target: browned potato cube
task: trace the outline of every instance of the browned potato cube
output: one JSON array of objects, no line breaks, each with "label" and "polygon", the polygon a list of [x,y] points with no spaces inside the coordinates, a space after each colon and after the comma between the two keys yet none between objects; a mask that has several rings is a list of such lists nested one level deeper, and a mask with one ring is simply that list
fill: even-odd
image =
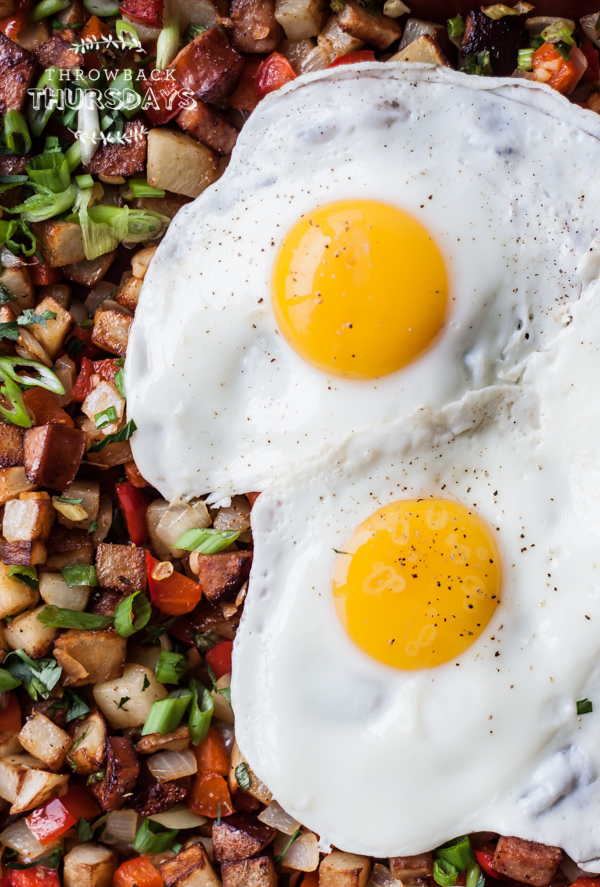
[{"label": "browned potato cube", "polygon": [[424,63],[433,64],[439,66],[450,66],[449,62],[436,41],[434,37],[428,34],[423,34],[410,43],[403,49],[395,53],[388,61],[393,62],[400,61],[412,63]]},{"label": "browned potato cube", "polygon": [[219,863],[232,862],[247,859],[257,855],[269,845],[275,837],[276,830],[261,822],[255,817],[247,813],[236,813],[222,820],[219,825],[215,820],[212,827],[212,836],[215,861]]},{"label": "browned potato cube", "polygon": [[239,52],[256,53],[269,53],[275,50],[283,36],[283,30],[275,16],[275,0],[231,0],[230,18],[233,24],[232,33],[232,44]]},{"label": "browned potato cube", "polygon": [[392,876],[398,880],[415,880],[426,879],[432,875],[433,871],[433,852],[426,852],[426,853],[405,857],[390,857],[389,864]]},{"label": "browned potato cube", "polygon": [[75,846],[65,855],[62,882],[65,887],[111,887],[113,875],[118,865],[118,861],[116,853],[108,847],[93,843],[83,843]]},{"label": "browned potato cube", "polygon": [[47,559],[47,550],[45,544],[40,542],[34,542],[19,541],[15,542],[6,542],[4,550],[4,562],[9,565],[32,566],[45,563]]},{"label": "browned potato cube", "polygon": [[8,468],[23,465],[23,429],[15,425],[4,422],[0,422],[0,468]]},{"label": "browned potato cube", "polygon": [[4,115],[9,109],[20,111],[25,103],[36,65],[35,57],[31,53],[24,49],[0,32],[0,69],[2,73],[0,80],[0,114]]},{"label": "browned potato cube", "polygon": [[27,477],[30,482],[64,491],[74,480],[84,454],[85,436],[82,431],[62,425],[55,425],[38,426],[27,429],[24,434],[24,460]]},{"label": "browned potato cube", "polygon": [[115,421],[109,422],[102,427],[101,431],[106,435],[116,432],[120,427],[123,417],[125,406],[125,402],[114,384],[106,380],[101,379],[97,386],[91,390],[90,394],[86,397],[81,406],[82,411],[91,420],[95,422],[95,416],[113,407],[116,417]]},{"label": "browned potato cube", "polygon": [[72,745],[72,740],[70,736],[47,717],[39,712],[35,711],[26,721],[18,736],[19,741],[24,749],[42,762],[52,771],[57,771],[61,769],[66,756]]},{"label": "browned potato cube", "polygon": [[326,22],[330,9],[325,0],[276,0],[275,17],[282,26],[288,40],[295,41],[307,39],[318,35]]},{"label": "browned potato cube", "polygon": [[0,505],[19,495],[23,492],[29,491],[34,489],[35,485],[29,482],[26,475],[25,468],[21,466],[5,468],[0,469]]},{"label": "browned potato cube", "polygon": [[135,311],[138,303],[143,281],[133,275],[121,285],[115,296],[117,302],[130,310]]},{"label": "browned potato cube", "polygon": [[45,656],[50,650],[58,629],[44,625],[37,617],[44,610],[46,605],[44,605],[16,616],[4,629],[4,637],[9,647],[14,650],[24,650],[31,658],[39,658]]},{"label": "browned potato cube", "polygon": [[39,241],[43,252],[47,257],[51,267],[60,267],[82,261],[86,258],[80,226],[75,223],[51,220],[32,224],[32,230]]},{"label": "browned potato cube", "polygon": [[[126,355],[129,332],[134,318],[113,310],[99,311],[96,315],[94,326],[92,332],[92,342],[105,350],[122,357]],[[154,132],[159,130],[151,130]]]},{"label": "browned potato cube", "polygon": [[1,269],[0,276],[0,282],[9,289],[16,298],[11,304],[18,314],[26,308],[33,308],[35,303],[34,290],[29,271],[24,263],[18,262]]},{"label": "browned potato cube", "polygon": [[263,856],[257,858],[234,862],[224,863],[221,870],[222,878],[222,887],[277,887],[278,877],[276,866],[272,857]]},{"label": "browned potato cube", "polygon": [[194,553],[190,556],[190,568],[197,576],[206,598],[212,602],[217,602],[229,600],[236,595],[248,578],[252,561],[252,551],[237,551],[206,555]]},{"label": "browned potato cube", "polygon": [[174,79],[198,97],[210,102],[216,102],[230,95],[237,85],[244,65],[244,60],[229,43],[225,35],[216,27],[212,27],[198,36],[181,50],[168,70],[173,70]]},{"label": "browned potato cube", "polygon": [[126,652],[126,639],[122,638],[113,630],[95,631],[87,631],[69,630],[56,639],[54,646],[54,656],[59,664],[63,666],[63,674],[61,682],[64,686],[79,686],[117,679],[122,675]]},{"label": "browned potato cube", "polygon": [[25,541],[46,541],[49,537],[54,521],[55,513],[48,493],[22,493],[19,499],[14,499],[6,503],[3,521],[3,535],[8,542]]},{"label": "browned potato cube", "polygon": [[105,720],[100,712],[94,712],[82,721],[78,722],[73,735],[73,741],[76,746],[72,752],[70,758],[79,775],[89,775],[101,769],[106,758],[107,729]]},{"label": "browned potato cube", "polygon": [[54,35],[35,50],[35,54],[42,67],[46,68],[52,66],[56,66],[64,70],[76,67],[82,67],[84,57],[82,53],[73,48],[77,38],[75,32],[71,29],[67,28]]},{"label": "browned potato cube", "polygon": [[365,887],[369,879],[371,869],[371,865],[367,857],[335,850],[331,854],[325,857],[319,866],[319,887]]},{"label": "browned potato cube", "polygon": [[0,560],[0,618],[4,619],[7,616],[13,616],[27,609],[37,603],[39,597],[38,592],[28,587],[15,579],[8,576],[9,565]]},{"label": "browned potato cube", "polygon": [[378,12],[375,16],[369,12],[353,0],[347,0],[342,11],[338,15],[338,22],[341,29],[352,36],[362,41],[372,44],[380,49],[385,49],[402,36],[402,28],[396,21]]},{"label": "browned potato cube", "polygon": [[93,560],[93,552],[92,537],[85,531],[74,529],[69,529],[55,524],[48,545],[50,553],[46,563],[46,570],[51,571],[59,571],[68,564],[91,564]]},{"label": "browned potato cube", "polygon": [[169,859],[157,866],[158,870],[163,878],[166,887],[220,887],[220,882],[211,864],[206,851],[202,843],[196,843],[181,852],[173,859]]},{"label": "browned potato cube", "polygon": [[153,187],[165,189],[191,197],[196,197],[217,179],[217,157],[211,149],[185,134],[160,127],[151,130],[148,137],[148,167],[147,171],[148,183]]},{"label": "browned potato cube", "polygon": [[136,590],[145,590],[147,582],[146,561],[145,549],[134,546],[130,546],[102,543],[97,547],[96,558],[96,568],[99,585],[103,587],[117,589],[124,592],[131,593]]},{"label": "browned potato cube", "polygon": [[86,260],[69,265],[64,266],[63,271],[66,278],[78,284],[88,287],[92,287],[102,280],[112,265],[117,255],[116,249],[92,260]]},{"label": "browned potato cube", "polygon": [[187,106],[180,111],[174,120],[183,131],[222,155],[230,154],[233,149],[239,132],[220,114],[204,102],[193,98]]},{"label": "browned potato cube", "polygon": [[318,47],[326,53],[331,61],[341,57],[351,52],[361,49],[364,45],[364,41],[351,35],[342,29],[339,23],[339,15],[333,15],[329,19],[318,37]]}]

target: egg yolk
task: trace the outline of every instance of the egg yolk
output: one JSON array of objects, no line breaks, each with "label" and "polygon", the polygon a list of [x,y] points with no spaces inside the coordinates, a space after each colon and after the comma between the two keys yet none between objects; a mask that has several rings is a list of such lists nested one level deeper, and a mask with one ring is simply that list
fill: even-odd
[{"label": "egg yolk", "polygon": [[352,200],[323,205],[303,216],[286,235],[276,257],[272,285],[274,311],[279,328],[293,349],[306,361],[326,373],[356,379],[373,378],[396,371],[415,359],[427,349],[440,331],[447,308],[448,286],[443,259],[429,232],[414,218],[400,209],[376,201]]},{"label": "egg yolk", "polygon": [[457,502],[443,499],[397,501],[377,511],[360,525],[337,558],[334,574],[333,591],[336,610],[350,637],[365,652],[385,664],[408,670],[430,668],[457,658],[482,634],[498,604],[501,580],[499,553],[490,529],[478,515]]}]

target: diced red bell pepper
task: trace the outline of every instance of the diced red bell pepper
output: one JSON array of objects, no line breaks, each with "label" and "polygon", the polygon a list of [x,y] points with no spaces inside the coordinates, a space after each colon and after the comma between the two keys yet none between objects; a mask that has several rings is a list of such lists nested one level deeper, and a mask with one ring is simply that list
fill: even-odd
[{"label": "diced red bell pepper", "polygon": [[206,771],[198,774],[195,779],[188,800],[188,807],[192,812],[212,818],[216,818],[220,814],[222,818],[231,815],[234,811],[227,782],[224,777],[216,773]]},{"label": "diced red bell pepper", "polygon": [[580,48],[588,63],[588,66],[583,76],[583,79],[593,82],[597,82],[600,77],[600,55],[598,50],[591,42],[586,40]]},{"label": "diced red bell pepper", "polygon": [[[88,20],[79,35],[79,41],[83,43],[93,44],[98,43],[100,49],[102,37],[107,37],[112,33],[107,24],[101,21],[96,15],[92,15]],[[98,50],[94,52],[85,52],[83,59],[83,64],[85,68],[89,70],[102,68],[102,61]]]},{"label": "diced red bell pepper", "polygon": [[495,879],[504,880],[503,876],[493,868],[493,854],[489,853],[485,851],[475,850],[474,855],[477,862],[480,867],[485,874]]},{"label": "diced red bell pepper", "polygon": [[338,58],[331,63],[327,68],[334,68],[342,65],[353,64],[364,62],[375,61],[375,55],[373,51],[369,50],[358,50],[360,51],[351,52]]},{"label": "diced red bell pepper", "polygon": [[28,270],[31,280],[34,285],[48,285],[57,283],[63,279],[62,268],[52,268],[48,262],[41,263],[36,256],[32,256],[28,263]]},{"label": "diced red bell pepper", "polygon": [[148,584],[152,603],[162,612],[168,615],[183,615],[191,612],[199,601],[202,595],[201,585],[176,571],[162,579],[156,579],[154,573],[160,562],[147,551]]},{"label": "diced red bell pepper", "polygon": [[61,887],[60,880],[57,871],[43,866],[36,866],[32,868],[20,871],[16,870],[11,871],[9,883],[11,887]]},{"label": "diced red bell pepper", "polygon": [[160,71],[155,69],[147,80],[142,80],[140,84],[144,93],[144,102],[142,108],[146,116],[154,127],[166,124],[176,116],[180,110],[189,104],[191,96],[178,82],[171,77],[169,70]]},{"label": "diced red bell pepper", "polygon": [[579,877],[570,887],[600,887],[600,878],[595,878]]},{"label": "diced red bell pepper", "polygon": [[0,731],[17,732],[21,730],[22,722],[21,708],[18,696],[16,692],[12,691],[7,694],[8,698],[6,705],[0,712]]},{"label": "diced red bell pepper", "polygon": [[20,31],[24,29],[27,23],[27,18],[29,10],[32,4],[33,0],[17,0],[15,11],[12,15],[0,20],[0,31],[11,40],[16,41]]},{"label": "diced red bell pepper", "polygon": [[198,772],[210,772],[217,773],[223,776],[227,776],[229,772],[230,762],[230,758],[226,750],[223,738],[217,730],[211,727],[205,739],[198,746],[193,746],[193,750],[196,756]]},{"label": "diced red bell pepper", "polygon": [[139,856],[139,857],[127,860],[118,867],[113,876],[112,887],[163,887],[164,882],[162,877],[147,856]]},{"label": "diced red bell pepper", "polygon": [[213,672],[217,680],[225,674],[230,674],[232,670],[232,657],[233,641],[223,639],[205,653],[205,660]]},{"label": "diced red bell pepper", "polygon": [[259,101],[259,97],[256,91],[255,83],[257,74],[260,67],[267,57],[264,54],[247,56],[245,62],[240,79],[236,88],[229,99],[231,106],[235,109],[247,112],[253,111],[256,107]]},{"label": "diced red bell pepper", "polygon": [[100,349],[92,343],[92,331],[89,329],[85,329],[80,326],[76,325],[72,328],[71,336],[80,340],[85,347],[73,358],[76,363],[80,363],[83,358],[87,358],[93,360],[99,357],[100,353]]},{"label": "diced red bell pepper", "polygon": [[163,0],[124,0],[119,5],[119,9],[122,14],[141,22],[148,26],[157,28],[162,26],[163,12]]},{"label": "diced red bell pepper", "polygon": [[110,382],[114,384],[114,378],[117,372],[120,368],[121,359],[106,359],[93,361],[86,357],[82,357],[80,371],[73,387],[72,400],[82,403],[92,390],[92,377],[95,373],[102,379]]},{"label": "diced red bell pepper", "polygon": [[571,49],[568,60],[564,59],[552,43],[545,43],[534,52],[532,63],[534,79],[538,82],[544,83],[562,94],[567,95],[573,92],[586,70],[588,65],[587,59],[581,50],[575,46]]},{"label": "diced red bell pepper", "polygon": [[146,511],[151,500],[146,492],[136,487],[129,481],[115,483],[115,490],[117,495],[119,507],[123,515],[130,539],[137,545],[143,545],[148,539],[148,531],[146,517]]},{"label": "diced red bell pepper", "polygon": [[100,810],[97,804],[85,790],[79,784],[72,784],[66,794],[59,798],[55,797],[33,811],[26,819],[26,823],[33,835],[45,846],[51,843],[75,825],[80,818],[90,819],[100,814]]},{"label": "diced red bell pepper", "polygon": [[256,92],[260,100],[269,93],[280,89],[282,86],[296,78],[296,74],[293,69],[290,63],[284,56],[274,51],[261,65],[257,73],[255,81]]},{"label": "diced red bell pepper", "polygon": [[124,463],[123,467],[128,481],[136,488],[141,489],[148,487],[148,483],[142,476],[134,461]]}]

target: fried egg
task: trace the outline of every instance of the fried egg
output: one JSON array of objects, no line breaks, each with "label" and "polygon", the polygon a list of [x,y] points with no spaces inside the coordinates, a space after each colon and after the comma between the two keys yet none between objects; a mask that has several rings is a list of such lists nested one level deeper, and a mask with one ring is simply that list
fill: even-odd
[{"label": "fried egg", "polygon": [[[600,872],[600,450],[600,398],[595,380],[600,379],[600,285],[588,279],[588,289],[564,319],[568,324],[548,350],[530,356],[522,384],[488,387],[439,410],[424,408],[405,418],[350,437],[342,447],[283,476],[259,497],[253,510],[255,554],[245,612],[235,643],[232,692],[237,741],[251,768],[289,813],[340,849],[377,856],[421,853],[466,832],[489,830],[561,847],[588,871]],[[600,271],[599,251],[593,250],[583,271],[590,278]],[[578,716],[577,700],[590,699],[594,710]]]},{"label": "fried egg", "polygon": [[139,429],[131,442],[139,471],[167,498],[263,491],[271,480],[352,434],[400,417],[423,405],[436,408],[482,386],[519,380],[527,354],[548,345],[559,330],[554,315],[561,304],[579,297],[576,264],[597,232],[596,204],[583,195],[600,150],[600,121],[551,91],[528,83],[472,78],[448,70],[392,63],[349,66],[301,78],[261,102],[242,132],[228,168],[222,179],[177,215],[147,274],[132,330],[125,370],[129,413]]}]

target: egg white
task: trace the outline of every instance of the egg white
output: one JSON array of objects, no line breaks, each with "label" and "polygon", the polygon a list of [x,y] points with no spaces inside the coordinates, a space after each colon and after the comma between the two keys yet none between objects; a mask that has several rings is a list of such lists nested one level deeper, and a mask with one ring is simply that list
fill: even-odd
[{"label": "egg white", "polygon": [[[286,810],[338,848],[379,857],[420,853],[465,832],[491,830],[561,847],[589,871],[600,872],[600,446],[600,284],[588,281],[588,292],[571,310],[572,320],[548,351],[532,355],[522,385],[491,387],[439,410],[422,409],[408,418],[349,438],[341,448],[284,476],[259,497],[253,511],[255,553],[245,613],[235,642],[232,691],[237,740],[251,767]],[[430,670],[404,672],[378,663],[352,644],[334,613],[331,576],[337,554],[359,523],[384,504],[399,498],[451,497],[476,510],[494,529],[503,568],[501,603],[483,635],[457,660]],[[594,711],[578,718],[575,703],[586,696],[594,703]],[[600,261],[595,253],[587,267],[592,275]]]},{"label": "egg white", "polygon": [[[597,204],[584,196],[591,171],[600,165],[600,119],[588,112],[580,111],[554,92],[530,84],[468,77],[451,71],[391,63],[353,66],[302,78],[262,102],[242,132],[224,178],[177,215],[147,274],[130,339],[125,370],[129,413],[139,429],[131,444],[140,471],[166,498],[263,490],[274,477],[350,434],[405,414],[423,404],[436,407],[484,385],[518,379],[527,354],[551,341],[558,330],[553,316],[558,305],[580,295],[575,266],[597,231]],[[270,280],[275,253],[286,232],[302,214],[323,203],[352,198],[383,200],[407,210],[429,229],[445,258],[453,296],[444,333],[418,361],[394,374],[365,382],[330,377],[305,363],[278,334],[270,301]],[[403,274],[400,258],[392,256],[399,282]]]}]

